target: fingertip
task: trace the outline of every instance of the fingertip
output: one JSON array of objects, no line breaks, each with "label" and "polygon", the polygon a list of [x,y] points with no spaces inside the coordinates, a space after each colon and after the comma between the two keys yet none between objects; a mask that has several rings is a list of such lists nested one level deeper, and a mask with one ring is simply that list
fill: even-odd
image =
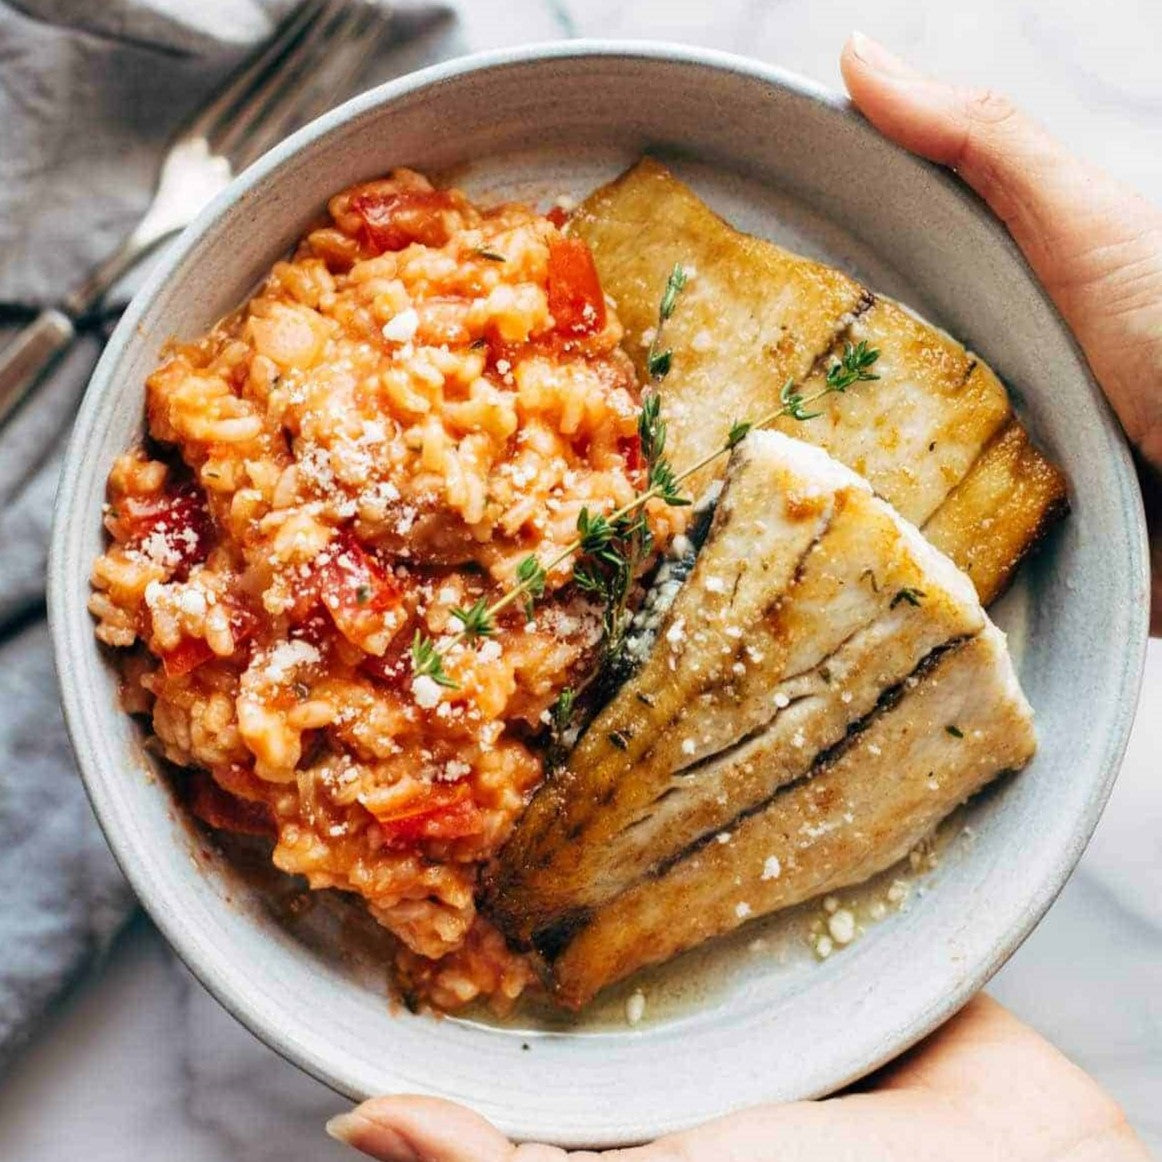
[{"label": "fingertip", "polygon": [[859,69],[882,76],[903,79],[914,79],[922,76],[917,70],[878,41],[856,29],[849,35],[841,54],[841,68],[845,62],[853,70]]},{"label": "fingertip", "polygon": [[358,1109],[330,1118],[325,1125],[325,1131],[329,1136],[342,1143],[383,1162],[420,1162],[420,1157],[408,1141],[404,1138],[389,1124],[368,1118]]},{"label": "fingertip", "polygon": [[455,1103],[421,1096],[395,1096],[370,1099],[349,1112],[331,1119],[326,1126],[327,1134],[382,1162],[510,1162],[514,1150],[508,1140],[483,1117]]},{"label": "fingertip", "polygon": [[890,140],[919,155],[944,164],[954,164],[963,146],[964,136],[963,120],[957,115],[954,89],[929,78],[866,35],[854,31],[844,45],[840,59],[841,73],[854,105],[878,131]]}]

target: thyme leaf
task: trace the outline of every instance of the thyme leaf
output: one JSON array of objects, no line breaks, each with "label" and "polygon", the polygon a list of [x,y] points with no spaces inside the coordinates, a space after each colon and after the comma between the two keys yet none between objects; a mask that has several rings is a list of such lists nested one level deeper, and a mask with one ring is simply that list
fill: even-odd
[{"label": "thyme leaf", "polygon": [[879,357],[879,351],[869,347],[865,340],[855,344],[845,342],[842,357],[829,368],[826,377],[826,381],[831,391],[842,393],[855,382],[878,380],[879,376],[869,371]]},{"label": "thyme leaf", "polygon": [[732,449],[738,445],[747,435],[750,431],[752,426],[749,422],[743,421],[735,421],[732,425],[728,433],[726,445],[727,449]]},{"label": "thyme leaf", "polygon": [[659,380],[668,375],[672,364],[672,350],[667,349],[662,351],[649,353],[647,357],[647,370],[652,379]]},{"label": "thyme leaf", "polygon": [[665,324],[673,315],[680,295],[687,285],[688,276],[684,268],[680,263],[676,263],[670,273],[660,302],[656,327],[647,355],[646,363],[648,374],[652,380],[659,381],[667,376],[672,367],[673,350],[661,348],[662,333]]},{"label": "thyme leaf", "polygon": [[460,622],[462,627],[461,634],[466,641],[473,641],[485,637],[494,636],[497,628],[495,620],[490,611],[487,599],[481,596],[470,608],[455,608],[451,610],[451,616]]},{"label": "thyme leaf", "polygon": [[559,736],[565,732],[570,724],[575,706],[576,692],[570,687],[566,686],[561,691],[550,709],[551,726],[554,733]]},{"label": "thyme leaf", "polygon": [[439,685],[451,689],[458,689],[458,684],[445,672],[442,656],[434,641],[417,629],[413,638],[411,649],[412,666],[415,677],[429,677]]},{"label": "thyme leaf", "polygon": [[546,572],[535,555],[530,554],[519,562],[515,574],[518,586],[523,594],[523,605],[527,620],[532,621],[536,600],[543,596],[547,580]]},{"label": "thyme leaf", "polygon": [[902,602],[906,602],[913,606],[919,606],[926,595],[924,591],[915,588],[907,587],[903,587],[896,592],[890,603],[889,608],[893,609]]}]

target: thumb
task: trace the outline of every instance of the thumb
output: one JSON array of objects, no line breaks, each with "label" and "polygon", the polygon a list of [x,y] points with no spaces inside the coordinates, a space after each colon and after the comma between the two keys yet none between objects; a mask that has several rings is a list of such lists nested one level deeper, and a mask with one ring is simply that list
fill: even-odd
[{"label": "thumb", "polygon": [[[517,1162],[518,1152],[501,1133],[482,1117],[464,1107],[439,1099],[414,1096],[374,1098],[330,1120],[326,1127],[328,1135],[381,1162]],[[535,1160],[530,1157],[526,1162],[544,1162],[564,1155],[554,1150]]]},{"label": "thumb", "polygon": [[1006,98],[991,91],[957,88],[924,76],[858,32],[846,43],[840,63],[844,78],[855,105],[883,135],[928,159],[953,168],[1003,220],[1077,338],[1130,437],[1153,463],[1162,467],[1162,232],[1162,211],[1094,167],[1076,159],[1035,122],[1017,110]]}]

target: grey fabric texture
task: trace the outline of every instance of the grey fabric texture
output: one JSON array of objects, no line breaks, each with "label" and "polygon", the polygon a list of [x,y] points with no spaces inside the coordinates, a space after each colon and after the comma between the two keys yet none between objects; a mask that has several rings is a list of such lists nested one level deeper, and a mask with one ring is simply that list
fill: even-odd
[{"label": "grey fabric texture", "polygon": [[[0,322],[0,343],[29,310],[57,301],[128,232],[147,205],[165,143],[175,129],[294,5],[288,0],[0,0]],[[62,721],[44,617],[44,569],[56,480],[72,418],[101,347],[102,332],[85,334],[0,433],[0,1067],[6,1064],[56,998],[110,941],[131,911],[134,902],[97,828],[77,776]],[[365,85],[455,49],[425,34],[444,26],[442,7],[414,0],[393,4],[378,56],[366,70]]]}]

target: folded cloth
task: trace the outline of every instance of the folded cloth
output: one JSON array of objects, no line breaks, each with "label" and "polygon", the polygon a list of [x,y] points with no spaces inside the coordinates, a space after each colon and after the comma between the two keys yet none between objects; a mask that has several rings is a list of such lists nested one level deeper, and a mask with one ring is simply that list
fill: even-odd
[{"label": "folded cloth", "polygon": [[[55,302],[116,245],[147,205],[164,143],[178,125],[294,4],[292,0],[21,0],[18,5],[0,2],[0,313]],[[0,1067],[5,1064],[55,997],[111,939],[132,909],[132,898],[101,838],[77,778],[61,718],[44,617],[44,564],[56,480],[69,426],[100,348],[100,334],[84,337],[0,433]],[[365,84],[408,69],[464,46],[421,36],[444,12],[436,4],[396,1],[379,56],[368,68]]]}]

